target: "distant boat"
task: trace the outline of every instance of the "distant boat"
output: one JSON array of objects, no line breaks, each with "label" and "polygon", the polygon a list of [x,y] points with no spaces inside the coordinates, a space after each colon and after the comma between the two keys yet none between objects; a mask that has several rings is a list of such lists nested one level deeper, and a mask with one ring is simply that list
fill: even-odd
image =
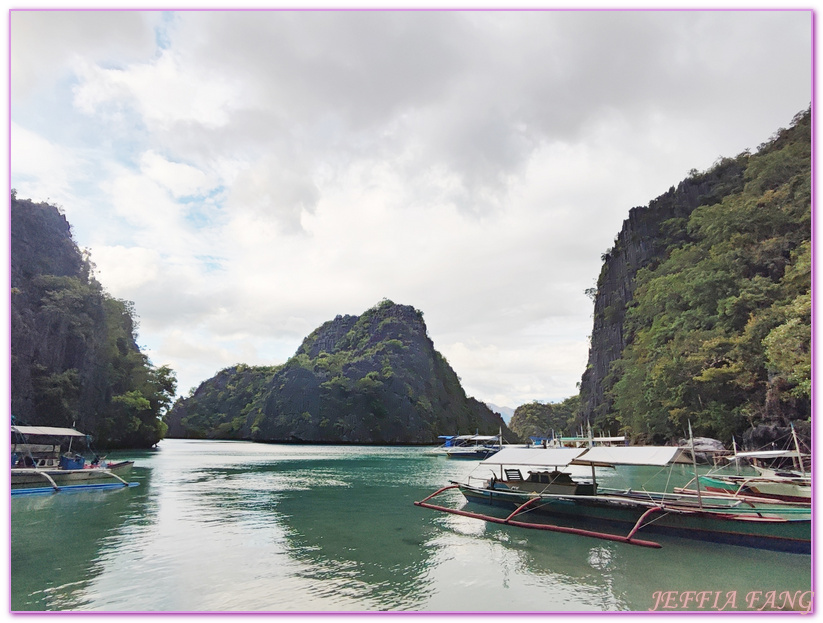
[{"label": "distant boat", "polygon": [[699,476],[700,486],[707,491],[741,497],[756,497],[768,499],[811,504],[812,494],[811,478],[802,478],[791,475],[782,475],[776,471],[774,476],[744,476],[711,474]]},{"label": "distant boat", "polygon": [[502,447],[501,436],[469,435],[467,436],[460,436],[455,439],[458,443],[446,448],[445,453],[448,459],[485,459],[497,453]]},{"label": "distant boat", "polygon": [[[619,465],[639,465],[664,466],[688,462],[684,448],[673,447],[614,447],[601,446],[589,448],[550,448],[544,449],[507,447],[492,457],[481,462],[478,468],[483,477],[469,477],[466,482],[453,482],[414,505],[506,525],[577,534],[649,547],[661,547],[658,543],[638,538],[637,534],[660,533],[701,540],[798,553],[810,553],[811,531],[810,508],[772,503],[756,503],[703,493],[634,491],[599,488],[595,475],[595,467],[613,467]],[[428,501],[450,489],[458,489],[468,501],[514,509],[506,518],[433,504]],[[525,511],[561,518],[573,525],[560,525],[522,521],[518,516]],[[576,480],[564,469],[571,465],[590,466],[592,475],[590,480]],[[599,524],[613,531],[607,532],[591,529]],[[616,532],[622,524],[625,531],[621,534]]]},{"label": "distant boat", "polygon": [[438,438],[445,441],[442,445],[427,452],[432,455],[442,455],[454,459],[470,459],[481,460],[493,455],[501,449],[501,435],[459,435],[439,436]]},{"label": "distant boat", "polygon": [[[70,449],[75,440],[86,439],[87,435],[71,428],[22,426],[11,425],[11,495],[85,488],[108,488],[138,485],[126,481],[123,477],[129,474],[135,462],[127,461],[112,463],[96,457],[87,463],[87,458]],[[61,446],[67,441],[68,448],[64,453]]]}]

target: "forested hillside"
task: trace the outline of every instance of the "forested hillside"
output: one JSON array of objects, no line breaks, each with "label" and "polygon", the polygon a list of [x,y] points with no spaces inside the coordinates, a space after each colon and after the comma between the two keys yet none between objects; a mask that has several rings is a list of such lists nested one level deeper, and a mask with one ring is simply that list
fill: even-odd
[{"label": "forested hillside", "polygon": [[437,442],[438,435],[464,433],[496,434],[500,430],[513,439],[501,417],[473,398],[467,397],[454,371],[429,339],[421,311],[385,300],[359,316],[339,316],[316,329],[303,342],[296,354],[281,367],[265,369],[239,366],[225,370],[202,384],[190,397],[178,401],[166,417],[170,436],[245,439],[288,442],[422,444]]},{"label": "forested hillside", "polygon": [[574,434],[580,406],[579,396],[574,396],[558,403],[548,403],[532,402],[517,407],[509,424],[511,430],[523,440],[527,440],[530,436],[551,438],[553,436],[561,436]]},{"label": "forested hillside", "polygon": [[786,425],[789,420],[808,420],[811,414],[811,111],[805,111],[755,152],[720,161],[711,171],[696,173],[646,208],[635,208],[605,260],[596,295],[594,328],[588,367],[582,380],[582,419],[590,419],[599,428],[624,432],[638,440],[661,443],[683,434],[690,420],[697,434],[726,440],[760,425]]},{"label": "forested hillside", "polygon": [[131,303],[108,296],[91,274],[89,258],[78,249],[71,236],[69,223],[54,205],[18,199],[12,191],[10,232],[11,282],[10,320],[11,356],[11,413],[17,423],[76,428],[93,436],[98,447],[149,447],[164,437],[166,427],[160,419],[174,396],[176,384],[173,372],[167,367],[154,367],[136,346],[134,312]]}]

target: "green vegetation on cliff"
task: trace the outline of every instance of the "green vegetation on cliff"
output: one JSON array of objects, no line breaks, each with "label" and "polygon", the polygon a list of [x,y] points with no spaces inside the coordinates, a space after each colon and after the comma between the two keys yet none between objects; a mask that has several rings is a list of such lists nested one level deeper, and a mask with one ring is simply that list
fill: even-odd
[{"label": "green vegetation on cliff", "polygon": [[[760,424],[810,418],[811,284],[811,170],[810,111],[798,115],[789,129],[781,131],[753,155],[744,154],[733,160],[735,166],[743,165],[742,187],[705,202],[685,217],[672,217],[662,228],[658,241],[667,251],[637,272],[622,331],[626,346],[603,381],[609,409],[601,411],[594,424],[607,429],[619,429],[638,439],[660,443],[682,434],[690,420],[697,434],[729,440],[731,435]],[[728,160],[716,166],[729,166]]]},{"label": "green vegetation on cliff", "polygon": [[242,363],[220,371],[212,378],[204,382],[186,398],[178,400],[165,420],[169,423],[168,437],[235,439],[247,438],[246,421],[260,417],[269,385],[279,366],[249,366]]},{"label": "green vegetation on cliff", "polygon": [[385,300],[359,316],[339,316],[310,333],[295,354],[282,367],[267,369],[243,367],[231,368],[203,383],[191,397],[178,401],[166,417],[170,436],[250,439],[255,440],[336,443],[436,443],[438,435],[465,432],[497,433],[500,428],[509,432],[501,418],[477,401],[466,396],[454,371],[428,338],[421,311]]},{"label": "green vegetation on cliff", "polygon": [[580,396],[574,396],[558,403],[541,403],[536,401],[522,405],[516,408],[509,424],[512,431],[523,440],[527,440],[530,436],[541,437],[551,437],[553,433],[559,436],[574,434],[575,423],[580,407]]},{"label": "green vegetation on cliff", "polygon": [[89,258],[79,250],[71,237],[69,224],[55,206],[19,199],[11,193],[11,409],[16,421],[35,425],[72,426],[92,435],[99,447],[149,447],[164,437],[166,427],[160,418],[169,406],[176,389],[174,373],[166,366],[154,367],[137,348],[133,304],[108,296],[92,275]]}]

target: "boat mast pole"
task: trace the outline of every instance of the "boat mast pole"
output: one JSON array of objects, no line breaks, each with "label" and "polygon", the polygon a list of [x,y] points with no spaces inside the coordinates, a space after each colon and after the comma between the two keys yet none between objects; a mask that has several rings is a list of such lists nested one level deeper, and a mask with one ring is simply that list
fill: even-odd
[{"label": "boat mast pole", "polygon": [[691,450],[694,473],[695,484],[698,502],[700,508],[703,508],[699,479],[697,468],[695,447],[690,420],[689,419],[688,425]]},{"label": "boat mast pole", "polygon": [[797,436],[793,422],[790,422],[791,430],[794,443],[797,454],[797,460],[800,466],[800,470],[804,478],[806,475],[805,468],[803,462]]},{"label": "boat mast pole", "polygon": [[736,441],[734,437],[735,436],[732,436],[733,448],[734,455],[735,457],[734,461],[737,475],[740,475],[740,468],[739,459],[736,458],[737,452]]},{"label": "boat mast pole", "polygon": [[[591,426],[590,421],[587,420],[588,430],[588,447],[591,448],[594,446],[592,429]],[[595,466],[592,461],[591,468],[593,487],[594,492],[596,493],[597,489]]]}]

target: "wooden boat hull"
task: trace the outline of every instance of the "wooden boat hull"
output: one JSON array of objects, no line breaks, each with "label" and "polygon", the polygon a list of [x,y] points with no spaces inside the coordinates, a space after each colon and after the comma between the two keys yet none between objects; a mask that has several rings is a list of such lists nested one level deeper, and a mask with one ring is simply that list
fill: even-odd
[{"label": "wooden boat hull", "polygon": [[700,476],[700,486],[708,491],[727,493],[739,493],[743,495],[753,495],[794,502],[811,502],[812,488],[810,484],[793,482],[789,480],[781,481],[776,479],[760,478],[728,477]]},{"label": "wooden boat hull", "polygon": [[[680,512],[672,510],[657,513],[639,529],[646,534],[650,532],[707,541],[796,553],[809,554],[811,547],[811,518],[788,519],[772,515],[759,517],[698,511]],[[630,499],[606,502],[599,498],[544,496],[539,503],[532,507],[535,512],[572,521],[574,525],[583,526],[589,523],[596,524],[621,525],[628,530],[635,526],[643,514],[649,510],[649,505],[637,503]],[[468,501],[514,509],[534,496],[526,493],[520,494],[464,485],[458,487]]]},{"label": "wooden boat hull", "polygon": [[38,487],[53,488],[46,475],[50,477],[58,486],[103,481],[118,482],[111,474],[121,477],[130,474],[134,461],[124,461],[109,465],[108,469],[96,468],[88,468],[72,470],[68,470],[57,468],[16,468],[11,470],[11,489]]}]

